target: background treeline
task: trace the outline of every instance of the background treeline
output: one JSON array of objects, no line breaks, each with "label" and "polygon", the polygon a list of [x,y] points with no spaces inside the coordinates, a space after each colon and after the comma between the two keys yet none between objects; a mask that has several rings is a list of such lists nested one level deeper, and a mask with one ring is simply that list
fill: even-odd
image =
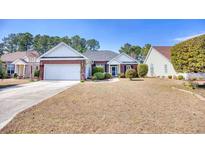
[{"label": "background treeline", "polygon": [[137,45],[132,45],[128,43],[126,43],[120,48],[119,52],[121,53],[124,52],[134,58],[140,61],[141,62],[143,62],[147,54],[151,47],[151,44],[145,44],[144,47],[141,47]]},{"label": "background treeline", "polygon": [[90,39],[86,40],[85,38],[81,38],[81,37],[77,35],[70,37],[66,36],[62,37],[45,35],[39,35],[41,34],[35,35],[35,36],[30,33],[26,32],[27,33],[21,33],[13,34],[15,33],[10,34],[2,39],[2,43],[0,43],[0,54],[3,54],[3,51],[13,52],[20,51],[35,50],[39,52],[41,54],[47,51],[61,42],[64,42],[72,47],[78,51],[82,53],[86,51],[87,50],[96,50],[100,48],[100,46],[99,41],[98,41],[94,39]]},{"label": "background treeline", "polygon": [[[58,43],[63,42],[67,44],[78,51],[82,53],[88,50],[98,50],[100,47],[100,42],[94,39],[89,39],[87,40],[77,35],[70,37],[66,36],[62,37],[57,36],[41,35],[40,34],[36,35],[35,36],[30,33],[26,32],[27,33],[14,33],[10,34],[2,39],[2,43],[0,43],[0,55],[2,55],[4,50],[5,51],[10,52],[22,51],[35,50],[42,54],[58,44]],[[128,43],[125,43],[119,50],[120,53],[123,52],[142,62],[146,56],[151,46],[151,44],[145,44],[143,48],[137,45],[132,45]]]}]

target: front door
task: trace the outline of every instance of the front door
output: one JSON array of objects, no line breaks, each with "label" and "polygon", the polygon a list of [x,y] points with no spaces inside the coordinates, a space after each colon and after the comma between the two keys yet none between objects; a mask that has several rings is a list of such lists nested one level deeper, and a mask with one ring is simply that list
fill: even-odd
[{"label": "front door", "polygon": [[117,66],[111,66],[111,72],[112,76],[117,76]]}]

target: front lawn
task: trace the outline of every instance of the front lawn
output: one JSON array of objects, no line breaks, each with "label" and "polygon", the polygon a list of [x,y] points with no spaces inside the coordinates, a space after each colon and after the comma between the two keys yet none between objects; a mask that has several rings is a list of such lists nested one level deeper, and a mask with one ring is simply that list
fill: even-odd
[{"label": "front lawn", "polygon": [[1,130],[1,133],[205,133],[205,107],[204,102],[189,94],[172,89],[171,87],[182,83],[181,81],[164,79],[144,79],[144,81],[131,81],[128,79],[120,79],[120,82],[106,83],[102,83],[98,84],[90,82],[86,82],[73,87],[51,98],[46,100],[39,104],[17,115],[6,127]]},{"label": "front lawn", "polygon": [[29,83],[31,81],[28,79],[2,79],[4,80],[0,79],[0,88],[10,87],[11,86],[15,86],[21,84]]}]

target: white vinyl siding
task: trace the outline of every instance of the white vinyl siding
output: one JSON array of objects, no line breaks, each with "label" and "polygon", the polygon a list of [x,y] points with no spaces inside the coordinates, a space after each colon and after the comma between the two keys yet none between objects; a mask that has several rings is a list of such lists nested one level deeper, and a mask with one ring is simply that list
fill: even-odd
[{"label": "white vinyl siding", "polygon": [[144,63],[147,64],[149,69],[148,72],[147,76],[161,76],[176,75],[176,71],[174,70],[173,66],[169,60],[153,48],[152,47],[151,51],[146,60]]}]

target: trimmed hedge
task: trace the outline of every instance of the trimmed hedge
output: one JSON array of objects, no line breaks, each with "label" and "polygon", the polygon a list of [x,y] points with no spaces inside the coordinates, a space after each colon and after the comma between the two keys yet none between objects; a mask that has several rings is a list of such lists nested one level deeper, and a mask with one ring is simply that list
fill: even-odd
[{"label": "trimmed hedge", "polygon": [[185,73],[196,72],[194,73],[201,72],[205,72],[205,35],[201,35],[201,36],[196,37],[180,43],[176,45],[171,48],[171,61],[176,71],[180,73]]},{"label": "trimmed hedge", "polygon": [[138,76],[141,77],[145,77],[147,75],[148,71],[148,65],[146,64],[138,64],[137,68]]},{"label": "trimmed hedge", "polygon": [[0,59],[0,79],[4,79],[7,78],[7,74],[6,70],[3,65],[2,61]]},{"label": "trimmed hedge", "polygon": [[172,79],[172,75],[168,75],[168,78],[171,79]]},{"label": "trimmed hedge", "polygon": [[179,80],[183,80],[185,78],[181,75],[180,75],[176,78]]},{"label": "trimmed hedge", "polygon": [[40,74],[40,70],[37,70],[37,68],[34,72],[34,77],[35,77],[39,78]]},{"label": "trimmed hedge", "polygon": [[121,78],[125,78],[125,74],[123,73],[121,73],[117,75],[119,76],[117,77]]},{"label": "trimmed hedge", "polygon": [[113,76],[109,73],[105,73],[105,79],[111,79],[112,77]]},{"label": "trimmed hedge", "polygon": [[94,67],[92,73],[93,74],[97,73],[98,72],[104,73],[104,68],[102,67]]},{"label": "trimmed hedge", "polygon": [[129,79],[135,78],[137,74],[135,69],[128,69],[125,74],[126,79],[127,78],[131,78]]},{"label": "trimmed hedge", "polygon": [[101,72],[98,72],[93,75],[95,76],[97,80],[101,80],[105,79],[105,74]]}]

